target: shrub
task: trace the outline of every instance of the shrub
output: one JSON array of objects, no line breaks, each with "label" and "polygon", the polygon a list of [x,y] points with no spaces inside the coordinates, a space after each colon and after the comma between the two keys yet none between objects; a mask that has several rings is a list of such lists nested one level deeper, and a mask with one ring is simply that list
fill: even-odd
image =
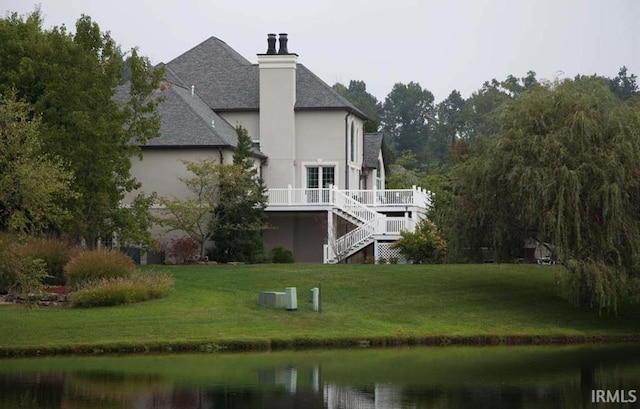
[{"label": "shrub", "polygon": [[444,258],[446,251],[446,243],[440,234],[435,224],[426,218],[418,223],[414,232],[401,231],[401,239],[392,244],[390,248],[399,249],[402,255],[406,258],[418,264],[426,262],[441,262]]},{"label": "shrub", "polygon": [[78,253],[78,248],[65,241],[50,239],[35,239],[23,244],[20,251],[23,256],[33,259],[38,259],[43,260],[47,275],[44,279],[44,283],[50,285],[63,285],[67,282],[64,273],[64,268],[71,258]]},{"label": "shrub", "polygon": [[16,255],[15,252],[16,245],[13,237],[12,237],[7,234],[0,234],[0,292],[5,293],[9,291],[15,284],[17,279],[17,274],[15,266]]},{"label": "shrub", "polygon": [[377,261],[378,264],[385,264],[387,263],[387,259],[385,257],[381,256],[380,256]]},{"label": "shrub", "polygon": [[371,255],[369,255],[364,258],[364,264],[375,264],[375,257]]},{"label": "shrub", "polygon": [[174,281],[169,275],[162,273],[143,273],[137,272],[128,277],[104,278],[101,280],[85,284],[79,289],[70,295],[70,299],[72,306],[85,308],[103,306],[110,306],[140,302],[165,297],[173,286]]},{"label": "shrub", "polygon": [[390,256],[388,262],[389,260],[389,264],[398,264],[399,258],[395,256]]},{"label": "shrub", "polygon": [[17,262],[17,268],[16,281],[13,286],[12,290],[16,292],[24,299],[26,304],[30,305],[39,299],[44,293],[44,288],[43,279],[47,276],[46,265],[44,261],[40,259],[21,258]]},{"label": "shrub", "polygon": [[292,252],[284,247],[279,246],[271,249],[271,259],[273,263],[294,263],[294,258]]},{"label": "shrub", "polygon": [[77,288],[83,284],[104,279],[115,278],[122,278],[130,276],[135,270],[135,265],[132,259],[125,254],[115,250],[105,249],[80,252],[76,257],[71,259],[64,269],[67,281],[67,285],[73,288]]},{"label": "shrub", "polygon": [[164,251],[167,255],[171,256],[176,264],[185,264],[191,261],[195,258],[199,256],[200,245],[196,240],[189,236],[184,236],[177,238],[173,238],[165,242],[162,247]]},{"label": "shrub", "polygon": [[47,274],[44,261],[23,253],[24,247],[17,236],[11,235],[3,232],[0,236],[0,292],[15,292],[22,296],[25,300],[29,301],[36,298],[42,294],[44,287],[43,281]]}]

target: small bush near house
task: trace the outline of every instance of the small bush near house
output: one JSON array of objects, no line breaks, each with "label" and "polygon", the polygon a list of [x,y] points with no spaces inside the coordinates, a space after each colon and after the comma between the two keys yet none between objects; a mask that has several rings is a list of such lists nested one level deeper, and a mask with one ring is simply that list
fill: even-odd
[{"label": "small bush near house", "polygon": [[23,256],[33,259],[40,259],[44,261],[47,277],[44,278],[44,284],[51,285],[63,285],[67,282],[64,273],[64,268],[71,258],[78,253],[79,249],[71,244],[61,240],[49,239],[35,239],[22,244],[20,251]]},{"label": "small bush near house", "polygon": [[388,262],[389,260],[389,264],[398,264],[399,258],[394,256],[390,256]]},{"label": "small bush near house", "polygon": [[364,264],[375,264],[375,257],[371,255],[369,255],[364,258]]},{"label": "small bush near house", "polygon": [[105,249],[82,252],[70,260],[68,264],[64,268],[67,285],[73,289],[77,288],[84,284],[104,279],[119,278],[124,278],[130,276],[135,270],[135,265],[132,259],[125,254],[115,250]]},{"label": "small bush near house", "polygon": [[200,245],[196,240],[189,236],[185,236],[183,237],[170,239],[163,244],[162,249],[168,256],[172,257],[175,264],[186,264],[199,257]]},{"label": "small bush near house", "polygon": [[99,281],[86,284],[70,295],[71,306],[84,308],[104,306],[110,306],[147,301],[153,299],[164,298],[173,287],[174,281],[168,274],[153,272],[137,272],[129,277],[105,278]]},{"label": "small bush near house", "polygon": [[434,223],[426,219],[418,223],[414,232],[401,231],[401,238],[390,246],[392,248],[399,249],[401,254],[407,259],[412,261],[417,264],[428,262],[433,262],[435,263],[442,262],[446,253],[446,241],[443,239]]},{"label": "small bush near house", "polygon": [[384,257],[382,256],[378,258],[377,263],[380,264],[385,264],[387,263],[387,259]]},{"label": "small bush near house", "polygon": [[292,252],[284,247],[279,246],[271,249],[271,259],[272,263],[294,263],[294,258]]}]

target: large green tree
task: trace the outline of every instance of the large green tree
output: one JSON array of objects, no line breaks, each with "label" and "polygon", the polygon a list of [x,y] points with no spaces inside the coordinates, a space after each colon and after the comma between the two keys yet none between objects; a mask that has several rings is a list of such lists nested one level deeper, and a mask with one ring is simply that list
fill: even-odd
[{"label": "large green tree", "polygon": [[503,106],[496,117],[496,134],[482,140],[479,153],[464,160],[455,171],[459,198],[460,225],[472,230],[482,225],[483,231],[500,254],[507,255],[510,246],[522,244],[522,239],[528,236],[553,245],[556,253],[566,268],[562,291],[573,300],[613,311],[629,289],[628,283],[636,280],[640,271],[640,136],[640,105],[634,100],[622,101],[610,91],[608,81],[597,78],[581,78],[531,88]]},{"label": "large green tree", "polygon": [[516,98],[522,93],[539,85],[535,72],[529,71],[525,77],[519,78],[509,74],[506,79],[502,81],[494,79],[485,82],[480,89],[475,92],[465,101],[463,110],[460,115],[463,124],[458,134],[458,140],[468,147],[474,147],[479,137],[488,136],[495,134],[498,129],[498,125],[496,121],[495,114],[503,104]]},{"label": "large green tree", "polygon": [[434,95],[413,81],[408,84],[396,83],[386,98],[383,107],[383,130],[387,136],[392,148],[396,154],[400,154],[404,151],[414,152],[419,162],[424,163],[430,159],[425,156],[427,143],[429,136],[429,127],[431,122],[435,121]]},{"label": "large green tree", "polygon": [[37,113],[42,117],[41,133],[44,146],[47,151],[60,157],[66,169],[73,174],[76,197],[65,201],[63,205],[73,216],[63,230],[79,239],[84,239],[91,248],[99,238],[109,238],[116,232],[122,240],[144,241],[150,237],[146,233],[150,221],[147,206],[151,200],[139,195],[131,207],[121,206],[125,195],[140,186],[130,173],[130,157],[140,152],[137,146],[158,135],[160,123],[156,108],[160,100],[154,97],[154,92],[163,74],[161,70],[153,70],[148,60],[140,56],[135,49],[125,55],[108,33],[103,33],[98,25],[87,16],[83,16],[78,20],[73,35],[63,26],[46,30],[42,28],[41,11],[37,10],[23,17],[13,13],[0,21],[0,92],[14,88],[18,96],[33,104]]},{"label": "large green tree", "polygon": [[214,257],[220,261],[239,261],[253,263],[263,261],[264,257],[264,244],[261,234],[267,227],[265,209],[267,205],[266,188],[255,164],[255,156],[253,152],[252,143],[247,130],[240,125],[237,129],[238,143],[233,155],[233,164],[223,166],[218,175],[218,200],[215,211],[215,225],[212,231],[211,237],[215,244]]},{"label": "large green tree", "polygon": [[427,143],[428,156],[435,164],[444,165],[449,165],[452,158],[452,150],[463,133],[465,124],[464,117],[464,110],[465,102],[459,91],[453,90],[447,98],[436,105],[436,122],[433,124],[431,137]]},{"label": "large green tree", "polygon": [[625,100],[631,97],[640,95],[637,83],[637,76],[634,74],[629,74],[626,65],[620,68],[617,76],[610,80],[610,85],[611,91],[615,94],[621,99]]},{"label": "large green tree", "polygon": [[351,80],[348,87],[347,87],[340,83],[333,84],[333,88],[340,94],[366,114],[369,118],[364,125],[365,132],[372,133],[378,132],[380,127],[380,121],[382,106],[375,96],[366,91],[366,83],[363,81]]},{"label": "large green tree", "polygon": [[14,94],[0,97],[0,231],[8,231],[26,234],[35,234],[61,226],[70,214],[59,203],[72,196],[72,175],[64,169],[59,158],[47,152],[43,147],[39,136],[40,117],[34,114],[31,106],[24,102],[17,101]]}]

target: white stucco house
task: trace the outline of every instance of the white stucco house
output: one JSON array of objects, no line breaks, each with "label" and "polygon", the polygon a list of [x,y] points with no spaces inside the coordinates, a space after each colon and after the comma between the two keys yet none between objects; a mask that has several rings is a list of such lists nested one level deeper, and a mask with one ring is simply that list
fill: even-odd
[{"label": "white stucco house", "polygon": [[415,223],[423,217],[429,203],[428,192],[416,187],[399,190],[385,190],[385,168],[381,134],[365,134],[363,126],[366,116],[297,60],[299,55],[289,52],[287,34],[268,34],[266,53],[257,55],[257,63],[253,63],[239,54],[222,40],[212,37],[165,64],[166,80],[161,87],[165,100],[159,108],[162,117],[161,136],[142,146],[142,160],[132,157],[132,173],[141,183],[143,191],[179,197],[188,193],[178,178],[188,175],[183,162],[212,157],[222,163],[230,163],[237,140],[235,129],[239,124],[247,129],[255,144],[257,164],[268,188],[268,221],[274,228],[263,233],[266,247],[282,246],[292,251],[297,262],[317,262],[332,263],[348,260],[360,251],[377,258],[396,255],[388,246],[399,238],[400,229],[412,230]]}]

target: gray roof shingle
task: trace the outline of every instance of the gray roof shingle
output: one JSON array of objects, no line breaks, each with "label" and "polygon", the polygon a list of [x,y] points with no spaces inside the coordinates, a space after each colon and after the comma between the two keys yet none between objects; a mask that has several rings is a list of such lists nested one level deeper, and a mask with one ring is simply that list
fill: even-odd
[{"label": "gray roof shingle", "polygon": [[383,133],[365,133],[364,136],[363,163],[363,168],[378,168],[378,158],[380,153],[382,149],[383,137]]},{"label": "gray roof shingle", "polygon": [[175,147],[200,146],[237,146],[237,134],[235,128],[209,108],[197,94],[191,95],[191,90],[177,84],[169,82],[170,87],[161,93],[165,99],[159,106],[159,111],[161,118],[161,135],[148,141],[145,146],[150,147],[171,146]]},{"label": "gray roof shingle", "polygon": [[[196,92],[209,107],[216,111],[259,110],[259,68],[257,64],[252,64],[221,40],[211,37],[166,64],[169,70],[180,79],[185,86],[195,85]],[[295,108],[303,110],[322,109],[344,109],[362,118],[367,119],[365,114],[339,94],[302,64],[298,64],[296,85],[297,91]]]}]

